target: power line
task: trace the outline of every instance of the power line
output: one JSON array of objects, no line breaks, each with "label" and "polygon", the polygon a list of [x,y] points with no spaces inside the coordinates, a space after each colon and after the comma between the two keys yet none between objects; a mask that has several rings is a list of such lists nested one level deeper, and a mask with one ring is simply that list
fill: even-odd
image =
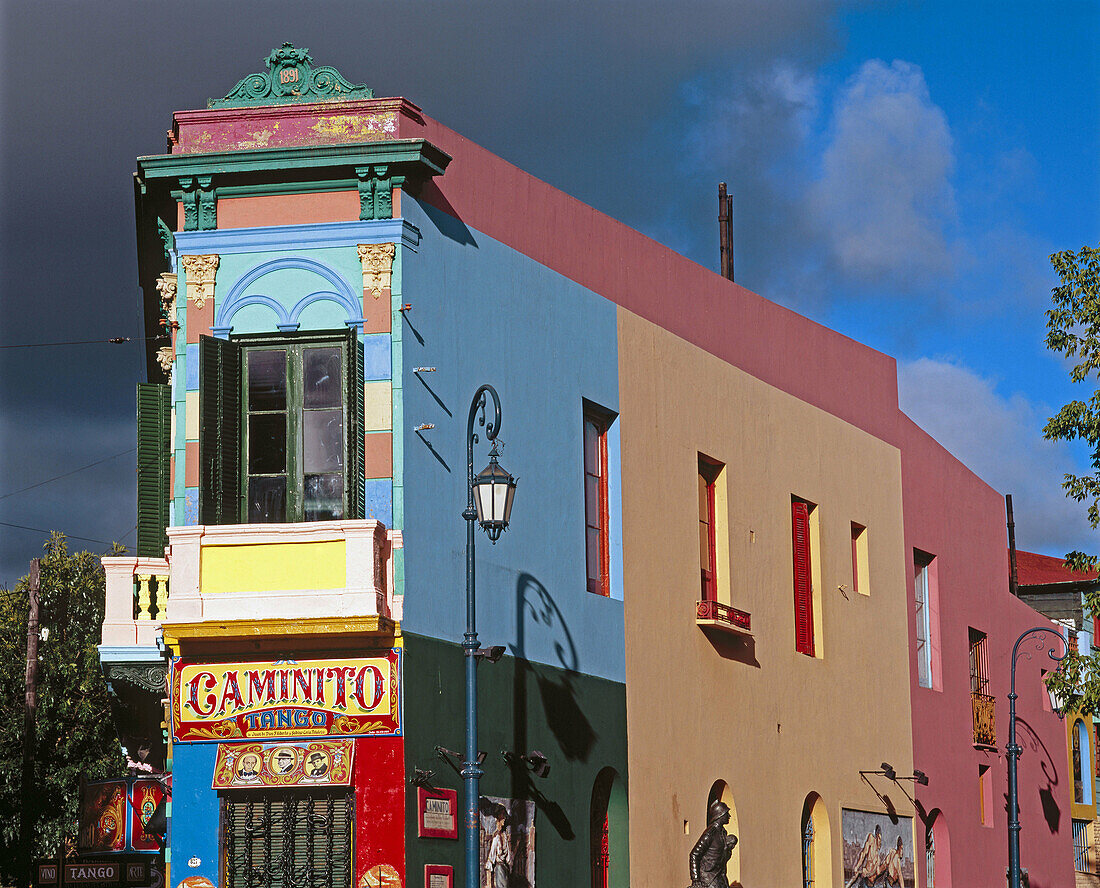
[{"label": "power line", "polygon": [[31,348],[61,346],[91,344],[121,344],[136,341],[153,341],[166,340],[170,337],[164,335],[148,337],[117,337],[106,339],[99,339],[64,341],[37,343],[7,344],[0,345],[0,349]]},{"label": "power line", "polygon": [[[6,522],[0,522],[1,526],[48,534],[54,532],[51,530]],[[113,542],[100,539],[84,537],[63,532],[65,537],[69,539],[74,539],[97,543],[109,546],[113,545]]]},{"label": "power line", "polygon": [[0,500],[44,485],[52,482],[72,475],[89,468],[96,466],[120,456],[135,452],[137,448],[134,447],[96,461],[81,467],[36,483],[15,491],[0,495]]}]

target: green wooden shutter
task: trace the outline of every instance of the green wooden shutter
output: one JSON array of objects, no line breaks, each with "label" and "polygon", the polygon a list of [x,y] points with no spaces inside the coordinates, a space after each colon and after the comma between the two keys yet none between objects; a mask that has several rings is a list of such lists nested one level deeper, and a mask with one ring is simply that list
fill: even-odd
[{"label": "green wooden shutter", "polygon": [[215,525],[240,523],[241,519],[241,350],[236,343],[202,335],[199,342],[200,414],[199,449],[200,457],[199,523]]},{"label": "green wooden shutter", "polygon": [[169,522],[169,505],[171,497],[170,457],[171,389],[167,384],[141,383],[137,387],[137,552],[138,557],[163,558],[167,538],[165,529]]},{"label": "green wooden shutter", "polygon": [[350,333],[347,354],[347,395],[348,399],[347,448],[347,472],[345,485],[347,493],[347,518],[352,519],[364,518],[365,455],[364,450],[364,360],[363,347],[353,329]]}]

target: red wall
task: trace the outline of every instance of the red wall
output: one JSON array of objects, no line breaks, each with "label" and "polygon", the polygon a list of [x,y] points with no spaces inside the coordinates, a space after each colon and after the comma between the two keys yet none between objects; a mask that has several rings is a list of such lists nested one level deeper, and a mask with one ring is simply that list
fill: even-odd
[{"label": "red wall", "polygon": [[392,888],[405,884],[405,827],[404,739],[399,737],[366,737],[355,740],[354,788],[356,805],[355,865],[353,885],[359,886],[368,870],[379,864],[391,865],[401,877],[398,886],[384,886]]}]

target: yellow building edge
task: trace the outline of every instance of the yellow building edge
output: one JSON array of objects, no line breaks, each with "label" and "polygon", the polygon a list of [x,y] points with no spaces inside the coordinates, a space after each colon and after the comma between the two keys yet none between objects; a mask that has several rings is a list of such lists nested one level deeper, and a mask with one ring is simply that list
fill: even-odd
[{"label": "yellow building edge", "polygon": [[358,617],[210,621],[164,624],[162,628],[164,644],[178,657],[182,648],[196,645],[237,641],[282,642],[292,639],[312,638],[323,642],[325,647],[336,648],[365,637],[373,640],[371,647],[401,647],[401,631],[399,622],[380,615]]}]

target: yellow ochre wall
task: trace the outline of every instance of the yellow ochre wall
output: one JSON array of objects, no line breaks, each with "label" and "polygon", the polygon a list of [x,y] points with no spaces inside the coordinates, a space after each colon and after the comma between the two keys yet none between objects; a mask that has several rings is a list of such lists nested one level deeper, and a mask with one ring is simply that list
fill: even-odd
[{"label": "yellow ochre wall", "polygon": [[[801,815],[808,793],[819,794],[827,811],[833,873],[817,873],[816,888],[842,887],[841,807],[883,812],[884,807],[858,773],[889,761],[901,775],[913,774],[900,457],[898,450],[836,418],[777,390],[621,308],[618,315],[624,542],[624,590],[632,881],[639,888],[688,884],[688,853],[705,825],[705,808],[712,783],[724,779],[735,806],[740,841],[729,871],[747,886],[801,886]],[[753,645],[712,644],[693,618],[700,591],[696,480],[699,452],[725,463],[729,550],[730,604],[751,613]],[[816,503],[820,535],[818,659],[795,652],[791,525],[791,494]],[[866,527],[870,595],[852,592],[852,521]],[[871,776],[902,816],[913,816],[913,808],[897,786]]]},{"label": "yellow ochre wall", "polygon": [[201,566],[201,587],[204,594],[305,589],[342,589],[346,584],[346,565],[345,542],[341,540],[249,545],[210,545],[202,547]]}]

